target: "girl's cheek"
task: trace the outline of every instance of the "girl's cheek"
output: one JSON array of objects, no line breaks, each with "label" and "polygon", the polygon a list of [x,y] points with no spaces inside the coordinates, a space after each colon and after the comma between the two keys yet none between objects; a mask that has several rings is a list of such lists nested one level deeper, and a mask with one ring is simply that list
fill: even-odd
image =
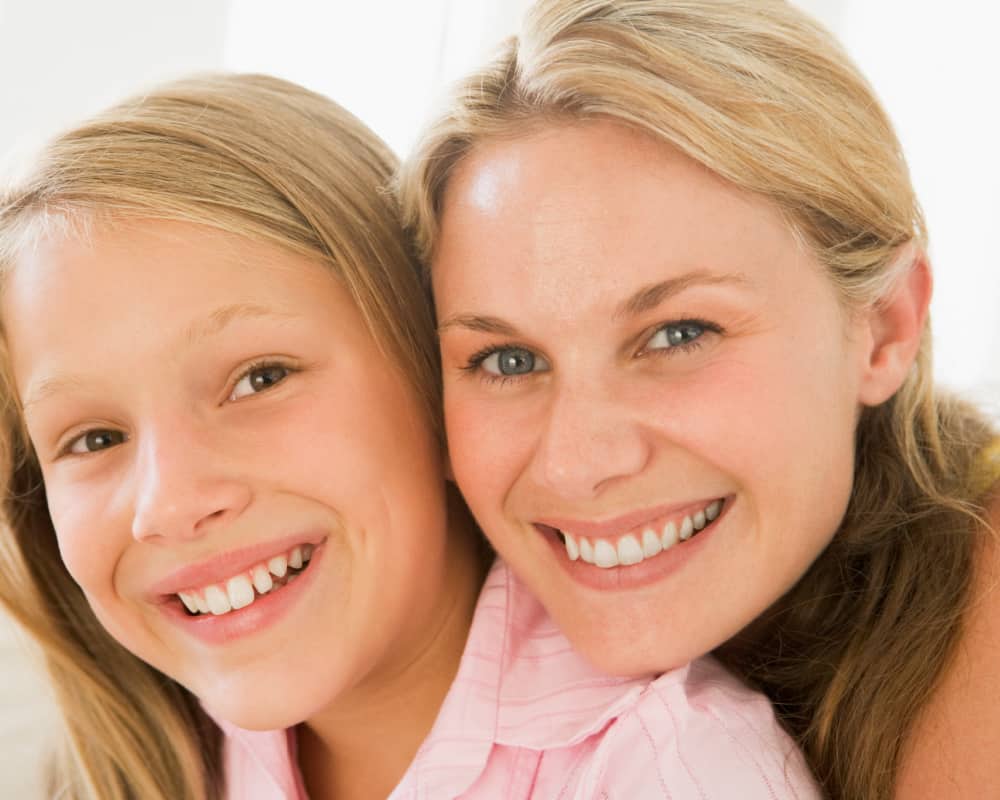
[{"label": "girl's cheek", "polygon": [[100,574],[105,561],[113,562],[113,555],[109,551],[107,531],[107,519],[101,514],[93,510],[85,493],[57,491],[49,494],[49,510],[62,560],[67,570],[76,582],[88,593],[95,589],[96,576]]}]

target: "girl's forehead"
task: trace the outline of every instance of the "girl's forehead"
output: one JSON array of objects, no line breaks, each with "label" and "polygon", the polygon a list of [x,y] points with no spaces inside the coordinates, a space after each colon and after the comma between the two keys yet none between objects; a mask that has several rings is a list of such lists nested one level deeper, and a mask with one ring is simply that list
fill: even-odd
[{"label": "girl's forehead", "polygon": [[200,226],[174,222],[147,221],[109,228],[93,228],[87,237],[55,236],[42,238],[35,247],[22,252],[6,282],[1,308],[14,370],[22,389],[27,375],[44,371],[46,363],[59,372],[95,365],[101,358],[126,362],[142,353],[166,357],[206,338],[235,321],[252,318],[290,319],[352,319],[356,312],[352,301],[324,266],[280,247]]}]

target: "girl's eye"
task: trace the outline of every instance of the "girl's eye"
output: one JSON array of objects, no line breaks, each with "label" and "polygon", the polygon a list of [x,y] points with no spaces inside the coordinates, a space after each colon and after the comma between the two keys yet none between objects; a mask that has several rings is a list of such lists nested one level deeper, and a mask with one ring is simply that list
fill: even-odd
[{"label": "girl's eye", "polygon": [[85,454],[100,451],[124,443],[127,438],[122,431],[96,429],[88,431],[70,442],[64,452],[72,454]]},{"label": "girl's eye", "polygon": [[663,326],[655,332],[644,349],[647,351],[652,350],[664,350],[692,345],[696,345],[698,340],[711,327],[704,323],[693,321],[684,321],[677,323],[671,323]]},{"label": "girl's eye", "polygon": [[486,372],[493,376],[512,377],[524,375],[537,371],[548,369],[548,365],[546,361],[529,350],[522,348],[502,348],[493,351],[478,360],[480,367]]},{"label": "girl's eye", "polygon": [[252,394],[259,393],[273,387],[284,380],[291,372],[290,368],[277,364],[266,364],[253,367],[246,372],[235,385],[229,398],[232,402]]}]

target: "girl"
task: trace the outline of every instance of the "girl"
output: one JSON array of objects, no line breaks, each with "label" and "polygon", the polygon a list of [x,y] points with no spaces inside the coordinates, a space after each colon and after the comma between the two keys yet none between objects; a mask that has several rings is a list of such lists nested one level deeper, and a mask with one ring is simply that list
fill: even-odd
[{"label": "girl", "polygon": [[[865,82],[832,39],[799,11],[778,0],[540,0],[496,61],[467,78],[411,158],[401,180],[404,212],[430,269],[443,359],[446,426],[453,475],[484,532],[584,656],[615,675],[676,669],[711,651],[771,697],[831,797],[908,797],[938,786],[938,797],[1000,794],[992,755],[1000,744],[1000,702],[977,702],[983,691],[1000,700],[997,595],[989,589],[997,556],[987,515],[998,465],[982,454],[996,433],[977,411],[932,389],[927,316],[931,282],[922,220],[891,125]],[[954,708],[976,722],[975,733],[962,734]]]},{"label": "girl", "polygon": [[460,502],[447,502],[439,432],[436,348],[431,318],[387,187],[395,162],[374,135],[334,104],[297,87],[264,77],[215,77],[164,86],[56,139],[27,180],[0,204],[4,394],[3,457],[7,522],[0,597],[42,645],[69,734],[52,795],[76,798],[228,798],[248,800],[351,798],[760,798],[817,796],[802,762],[763,699],[707,661],[662,678],[607,678],[576,655],[536,602],[499,563],[485,580],[484,550]]}]

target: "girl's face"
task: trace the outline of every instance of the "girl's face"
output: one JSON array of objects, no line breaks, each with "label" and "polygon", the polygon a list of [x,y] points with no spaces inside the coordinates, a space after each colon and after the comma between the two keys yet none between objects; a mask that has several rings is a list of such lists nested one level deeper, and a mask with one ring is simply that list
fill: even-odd
[{"label": "girl's face", "polygon": [[558,127],[480,146],[458,166],[445,193],[441,234],[433,262],[433,285],[441,331],[448,440],[453,473],[473,512],[500,554],[535,592],[578,648],[600,667],[619,674],[664,670],[708,652],[744,627],[794,584],[829,541],[844,513],[852,483],[853,436],[867,360],[865,324],[846,314],[816,261],[796,240],[774,207],[735,188],[671,149],[610,123]]},{"label": "girl's face", "polygon": [[7,282],[3,311],[17,385],[43,473],[49,507],[63,559],[105,628],[130,651],[191,689],[213,713],[250,729],[287,726],[397,676],[428,650],[450,603],[441,453],[413,392],[374,343],[351,299],[324,267],[272,245],[182,223],[140,222],[97,231],[87,241],[71,238],[46,241],[18,264]]}]

